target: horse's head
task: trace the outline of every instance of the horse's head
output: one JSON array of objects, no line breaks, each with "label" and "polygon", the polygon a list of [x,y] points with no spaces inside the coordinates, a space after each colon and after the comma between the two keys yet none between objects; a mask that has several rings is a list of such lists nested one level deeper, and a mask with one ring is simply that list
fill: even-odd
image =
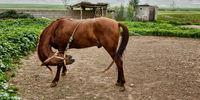
[{"label": "horse's head", "polygon": [[50,66],[55,66],[61,64],[65,63],[64,62],[64,61],[65,60],[66,65],[69,65],[75,62],[75,58],[74,60],[71,55],[66,55],[64,59],[63,61],[63,59],[62,56],[58,55],[59,56],[56,56],[47,61],[43,62],[41,66],[52,65]]},{"label": "horse's head", "polygon": [[66,55],[65,61],[67,66],[68,65],[71,64],[75,62],[75,58],[74,60],[71,55]]}]

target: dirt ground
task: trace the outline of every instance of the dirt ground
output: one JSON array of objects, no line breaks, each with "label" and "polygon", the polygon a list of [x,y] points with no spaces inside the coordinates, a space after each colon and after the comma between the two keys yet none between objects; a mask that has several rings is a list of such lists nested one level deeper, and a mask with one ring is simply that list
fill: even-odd
[{"label": "dirt ground", "polygon": [[[66,76],[62,76],[57,86],[53,88],[49,86],[52,79],[49,70],[45,67],[40,66],[41,63],[38,58],[36,51],[28,56],[28,59],[24,59],[20,69],[15,77],[10,80],[10,81],[15,87],[19,88],[19,96],[25,100],[174,100],[199,100],[200,96],[200,40],[198,39],[179,38],[146,36],[142,37],[134,36],[130,38],[129,43],[123,58],[124,62],[124,69],[126,81],[126,92],[119,92],[119,87],[115,86],[116,81],[117,77],[116,65],[113,65],[110,70],[103,74],[99,73],[99,72],[104,70],[111,62],[111,58],[103,48],[98,49],[97,47],[88,48],[84,49],[72,49],[68,52],[76,60],[74,64],[68,66],[68,72]],[[54,70],[54,76],[56,67],[52,67]]]}]

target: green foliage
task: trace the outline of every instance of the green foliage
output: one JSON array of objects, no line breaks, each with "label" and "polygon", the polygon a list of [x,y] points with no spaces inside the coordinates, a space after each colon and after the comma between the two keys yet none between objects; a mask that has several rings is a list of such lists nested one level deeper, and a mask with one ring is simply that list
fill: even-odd
[{"label": "green foliage", "polygon": [[16,88],[14,88],[8,85],[10,84],[6,83],[8,80],[6,72],[5,74],[0,68],[0,99],[3,100],[20,100],[20,98],[16,96],[18,89]]},{"label": "green foliage", "polygon": [[118,20],[122,21],[125,20],[124,13],[125,13],[125,9],[123,5],[119,6],[121,7],[115,7],[116,14],[115,19]]},{"label": "green foliage", "polygon": [[13,72],[11,75],[11,77],[15,77],[17,75]]},{"label": "green foliage", "polygon": [[[50,21],[45,19],[19,19],[15,20],[13,19],[9,19],[7,20],[0,20],[0,95],[1,99],[5,100],[10,99],[18,99],[20,98],[16,97],[16,93],[17,89],[10,87],[7,82],[8,80],[8,78],[5,72],[9,70],[11,70],[15,68],[16,67],[12,64],[20,62],[19,59],[20,58],[27,55],[30,51],[35,49],[36,47],[38,36],[38,35],[40,32]],[[15,76],[15,74],[11,75],[14,76]]]},{"label": "green foliage", "polygon": [[139,4],[139,0],[130,0],[129,2],[129,6],[130,4],[135,10],[137,8]]},{"label": "green foliage", "polygon": [[133,21],[134,19],[134,15],[133,17],[134,13],[133,15],[134,10],[133,12],[133,7],[131,7],[130,4],[127,8],[126,21]]},{"label": "green foliage", "polygon": [[21,13],[17,13],[16,10],[6,10],[6,11],[0,14],[0,18],[11,18],[15,19],[20,18],[35,18],[29,14]]},{"label": "green foliage", "polygon": [[158,15],[158,20],[161,21],[170,21],[168,22],[176,25],[189,25],[193,24],[200,25],[200,13],[194,14],[193,13],[191,14],[185,13],[187,12],[181,12],[183,13],[176,14],[172,13],[162,14]]},{"label": "green foliage", "polygon": [[159,8],[159,11],[200,11],[200,8]]},{"label": "green foliage", "polygon": [[145,35],[162,36],[170,36],[179,37],[196,38],[200,38],[200,30],[198,29],[193,29],[189,28],[181,27],[171,24],[164,22],[129,22],[125,21],[122,23],[125,23],[127,25],[130,32],[130,35]]},{"label": "green foliage", "polygon": [[105,17],[109,18],[114,19],[113,13],[107,13]]}]

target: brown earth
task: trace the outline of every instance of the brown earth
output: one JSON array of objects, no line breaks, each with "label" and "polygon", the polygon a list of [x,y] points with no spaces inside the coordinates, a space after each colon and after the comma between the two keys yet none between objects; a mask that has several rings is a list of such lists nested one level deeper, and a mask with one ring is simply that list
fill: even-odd
[{"label": "brown earth", "polygon": [[[16,76],[9,81],[16,87],[19,88],[19,96],[25,100],[174,100],[199,100],[200,96],[200,40],[198,39],[179,38],[163,37],[155,37],[151,36],[137,37],[131,37],[123,59],[124,61],[124,69],[126,81],[126,92],[119,92],[119,87],[115,86],[115,84],[117,77],[116,65],[113,65],[111,69],[104,74],[100,74],[99,72],[104,70],[111,62],[111,58],[103,48],[98,49],[97,47],[88,48],[84,49],[71,49],[69,52],[76,60],[74,64],[68,66],[68,72],[66,76],[62,76],[57,86],[53,88],[49,87],[51,80],[52,82],[51,76],[49,70],[45,67],[40,66],[41,63],[38,59],[36,52],[30,54],[28,59],[24,59],[18,72]],[[51,67],[54,68],[54,75],[56,67]]]}]

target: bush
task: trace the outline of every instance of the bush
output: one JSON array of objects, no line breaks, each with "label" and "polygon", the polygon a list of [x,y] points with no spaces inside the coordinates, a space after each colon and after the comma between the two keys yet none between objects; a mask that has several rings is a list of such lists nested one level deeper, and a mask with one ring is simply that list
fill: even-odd
[{"label": "bush", "polygon": [[6,19],[9,18],[10,20],[10,18],[14,19],[21,18],[34,18],[32,15],[23,13],[17,13],[16,10],[6,10],[6,11],[0,14],[0,18],[2,19]]},{"label": "bush", "polygon": [[120,7],[116,7],[114,8],[115,12],[115,20],[122,21],[126,21],[124,20],[129,21],[133,21],[134,19],[134,10],[132,6],[130,4],[128,7],[124,7],[122,4]]},{"label": "bush", "polygon": [[134,15],[133,17],[134,13],[133,15],[134,10],[132,6],[129,5],[127,8],[126,21],[134,21]]},{"label": "bush", "polygon": [[119,6],[121,7],[116,7],[114,8],[116,12],[115,19],[119,21],[124,21],[125,19],[124,15],[125,11],[125,9],[123,5]]}]

